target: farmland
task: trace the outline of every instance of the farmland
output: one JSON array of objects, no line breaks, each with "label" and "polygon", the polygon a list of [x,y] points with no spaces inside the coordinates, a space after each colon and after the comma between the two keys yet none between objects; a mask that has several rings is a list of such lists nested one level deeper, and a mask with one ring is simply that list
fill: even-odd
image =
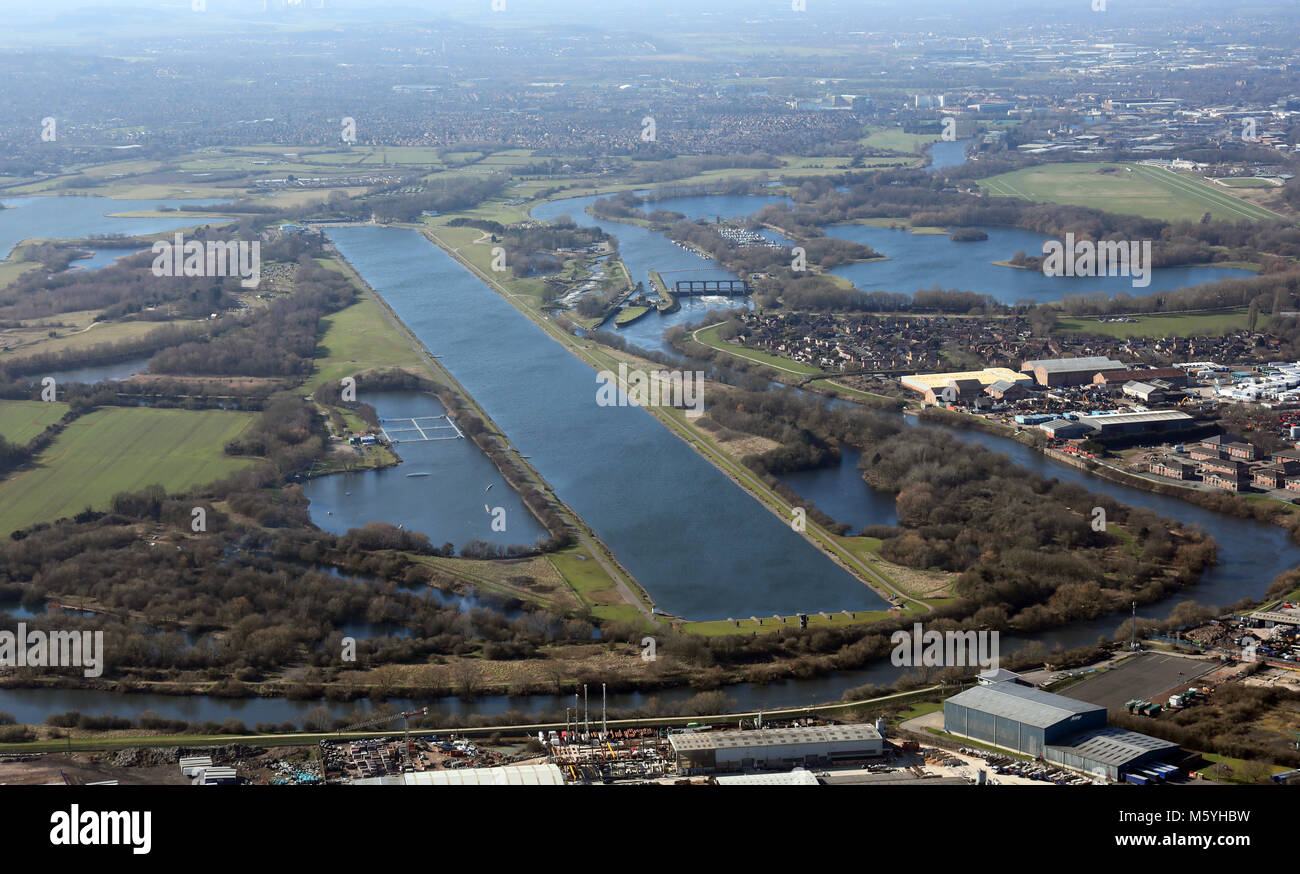
[{"label": "farmland", "polygon": [[107,408],[90,413],[72,423],[32,465],[0,483],[0,532],[7,533],[22,527],[75,514],[88,506],[105,510],[114,494],[159,484],[170,492],[179,492],[226,476],[252,464],[254,459],[225,456],[223,446],[243,432],[255,418],[253,414],[214,410],[190,411],[141,408]]},{"label": "farmland", "polygon": [[58,421],[68,411],[68,405],[56,402],[24,401],[0,401],[0,437],[14,444],[25,444],[40,434],[50,425]]}]

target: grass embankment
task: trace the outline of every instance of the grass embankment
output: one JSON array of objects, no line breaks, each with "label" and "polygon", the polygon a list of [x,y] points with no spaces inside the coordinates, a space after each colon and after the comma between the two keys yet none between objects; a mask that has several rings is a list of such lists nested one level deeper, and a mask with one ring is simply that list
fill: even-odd
[{"label": "grass embankment", "polygon": [[73,515],[88,507],[106,510],[114,493],[135,491],[157,483],[171,493],[182,492],[229,475],[254,463],[257,459],[227,456],[222,448],[252,424],[255,414],[217,410],[196,411],[129,407],[99,408],[69,424],[60,436],[27,467],[0,483],[0,532],[6,533],[33,524]]}]

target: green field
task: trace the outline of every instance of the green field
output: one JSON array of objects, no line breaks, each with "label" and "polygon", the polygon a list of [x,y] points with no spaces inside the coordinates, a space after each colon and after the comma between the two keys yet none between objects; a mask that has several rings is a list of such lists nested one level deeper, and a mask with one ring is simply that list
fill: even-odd
[{"label": "green field", "polygon": [[32,524],[70,516],[88,507],[107,509],[113,494],[158,484],[175,493],[224,477],[254,463],[255,459],[226,456],[222,447],[250,426],[256,414],[213,410],[195,411],[113,407],[97,410],[71,423],[32,466],[0,482],[0,532],[7,533]]},{"label": "green field", "polygon": [[57,402],[25,401],[0,401],[0,437],[14,444],[25,444],[41,433],[50,425],[58,421],[69,410],[67,404]]},{"label": "green field", "polygon": [[547,554],[547,558],[578,596],[589,608],[593,616],[606,620],[625,622],[637,626],[647,625],[646,620],[636,607],[624,600],[614,582],[599,563],[582,546],[574,546],[559,552]]},{"label": "green field", "polygon": [[1265,188],[1276,187],[1275,183],[1268,179],[1256,177],[1238,177],[1234,178],[1223,178],[1218,180],[1217,184],[1230,188]]},{"label": "green field", "polygon": [[1165,221],[1198,221],[1206,211],[1217,219],[1231,221],[1277,218],[1276,214],[1188,176],[1160,168],[1136,164],[1090,163],[1040,165],[980,180],[980,186],[995,196],[1016,197],[1035,202],[1049,202],[1089,207],[1120,214],[1133,214]]},{"label": "green field", "polygon": [[[0,288],[5,287],[29,271],[40,266],[38,263],[25,261],[18,259],[0,261]],[[8,253],[0,252],[0,258]]]},{"label": "green field", "polygon": [[914,134],[906,133],[900,128],[884,128],[874,131],[860,141],[863,145],[907,153],[918,152],[923,147],[941,139],[940,134]]},{"label": "green field", "polygon": [[325,333],[318,347],[314,373],[306,387],[313,389],[328,381],[336,381],[368,369],[400,368],[423,374],[427,371],[418,355],[385,317],[379,306],[368,297],[326,317],[323,321]]},{"label": "green field", "polygon": [[[1162,314],[1147,316],[1133,316],[1134,322],[1099,322],[1091,317],[1058,318],[1055,333],[1082,333],[1099,334],[1119,338],[1142,336],[1158,337],[1173,336],[1220,336],[1230,331],[1245,329],[1248,325],[1248,309],[1244,307],[1223,310]],[[1260,324],[1266,318],[1261,315]]]}]

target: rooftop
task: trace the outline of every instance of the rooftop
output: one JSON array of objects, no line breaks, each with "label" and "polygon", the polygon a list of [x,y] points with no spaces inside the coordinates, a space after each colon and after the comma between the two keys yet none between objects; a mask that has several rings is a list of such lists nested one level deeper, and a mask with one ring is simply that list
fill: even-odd
[{"label": "rooftop", "polygon": [[479,768],[464,768],[418,772],[354,780],[352,785],[497,785],[512,786],[535,785],[564,785],[564,776],[556,764],[534,764]]},{"label": "rooftop", "polygon": [[821,785],[814,773],[801,768],[788,772],[762,773],[721,776],[715,778],[719,785],[807,785],[812,786]]},{"label": "rooftop", "polygon": [[1069,752],[1107,765],[1122,766],[1150,752],[1161,750],[1173,751],[1179,748],[1175,743],[1119,728],[1107,727],[1083,732],[1069,739],[1069,743],[1049,746],[1049,750]]},{"label": "rooftop", "polygon": [[841,725],[741,731],[680,733],[670,735],[669,740],[675,751],[721,749],[863,741],[878,741],[882,737],[873,725],[859,725]]},{"label": "rooftop", "polygon": [[1032,360],[1023,362],[1021,371],[1041,367],[1046,373],[1063,372],[1074,372],[1082,370],[1091,370],[1095,373],[1104,370],[1122,370],[1127,369],[1127,365],[1104,356],[1082,357]]},{"label": "rooftop", "polygon": [[1106,423],[1123,424],[1159,421],[1171,421],[1192,420],[1193,417],[1186,413],[1172,410],[1153,410],[1155,411],[1116,414],[1108,415],[1088,415],[1080,417],[1080,421],[1093,427]]},{"label": "rooftop", "polygon": [[1104,714],[1105,708],[1009,682],[1002,682],[984,686],[975,686],[948,699],[944,704],[951,703],[1041,728],[1046,728],[1080,715],[1099,711]]},{"label": "rooftop", "polygon": [[976,380],[984,387],[1002,381],[1017,383],[1027,383],[1032,381],[1025,374],[1016,372],[1004,367],[996,367],[976,371],[918,374],[902,377],[902,383],[919,391],[925,391],[931,389],[940,389],[952,381]]}]

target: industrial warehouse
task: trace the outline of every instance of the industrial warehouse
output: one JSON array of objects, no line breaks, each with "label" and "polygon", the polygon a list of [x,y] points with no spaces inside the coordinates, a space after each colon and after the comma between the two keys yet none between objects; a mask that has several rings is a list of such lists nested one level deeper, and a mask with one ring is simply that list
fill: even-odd
[{"label": "industrial warehouse", "polygon": [[882,733],[872,725],[833,725],[732,732],[681,733],[670,735],[669,739],[680,772],[686,774],[703,771],[760,768],[790,769],[798,765],[826,765],[834,762],[881,756],[884,744]]},{"label": "industrial warehouse", "polygon": [[944,729],[950,733],[994,745],[1081,772],[1115,781],[1126,780],[1131,774],[1140,778],[1128,782],[1146,782],[1145,773],[1171,773],[1177,770],[1166,761],[1183,757],[1177,744],[1122,729],[1108,727],[1106,708],[1010,682],[1003,682],[970,688],[944,701]]}]

